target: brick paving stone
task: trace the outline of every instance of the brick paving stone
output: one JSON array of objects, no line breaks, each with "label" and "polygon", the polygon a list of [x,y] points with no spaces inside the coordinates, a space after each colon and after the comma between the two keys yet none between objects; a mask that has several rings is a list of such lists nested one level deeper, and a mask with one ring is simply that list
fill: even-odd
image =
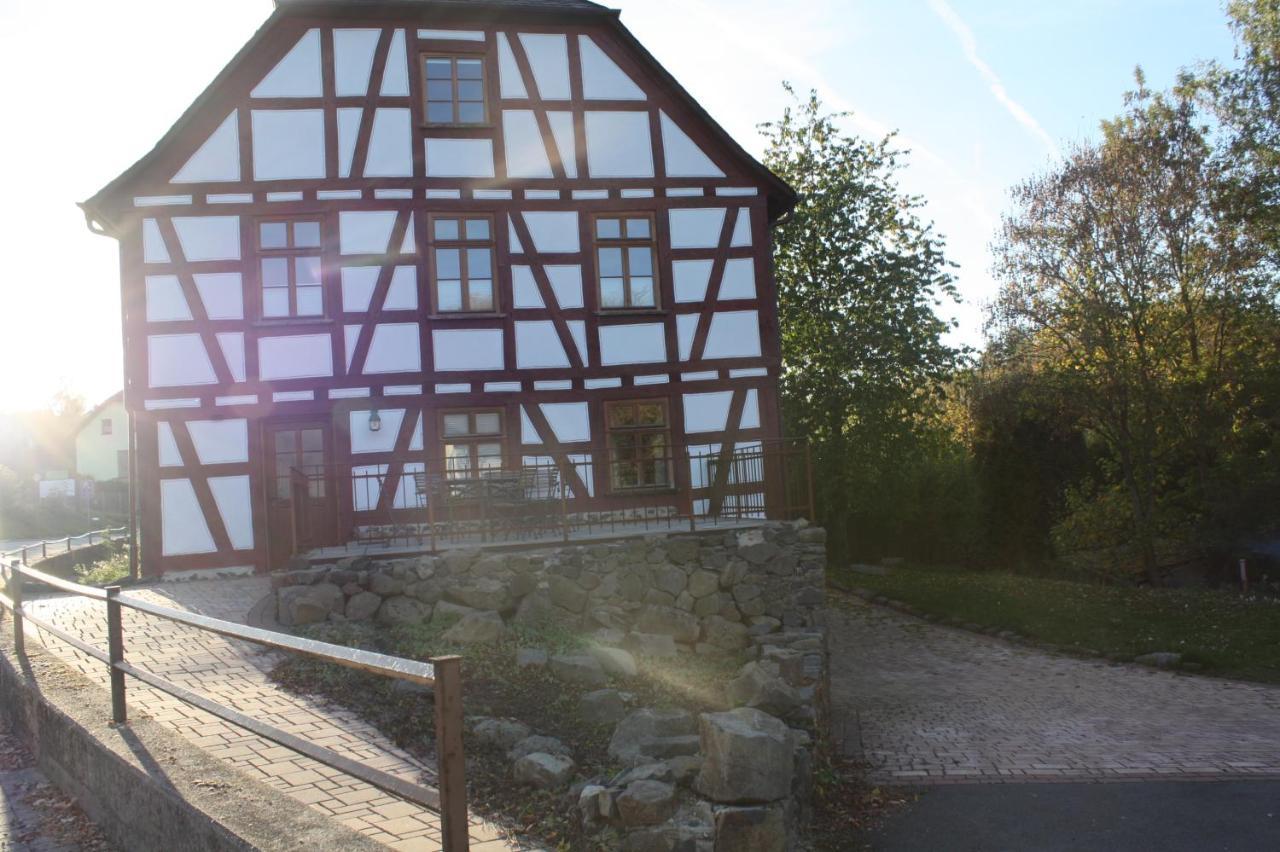
[{"label": "brick paving stone", "polygon": [[[271,681],[268,674],[281,657],[280,653],[126,609],[123,613],[126,658],[135,665],[260,720],[409,781],[434,785],[434,769],[396,746],[353,713],[320,698],[289,694]],[[396,798],[360,780],[249,733],[131,679],[127,683],[127,701],[131,716],[146,715],[175,729],[189,741],[312,808],[348,823],[371,839],[396,848],[439,849],[440,817],[423,807]],[[254,604],[270,591],[266,577],[136,586],[125,593],[157,604],[241,623]],[[101,601],[58,595],[30,600],[33,612],[90,644],[106,649],[105,609]],[[88,677],[107,686],[107,668],[29,624],[28,634]],[[497,826],[471,816],[472,849],[523,849]]]},{"label": "brick paving stone", "polygon": [[1024,781],[1245,778],[1280,777],[1280,687],[1210,678],[1051,654],[983,635],[938,625],[842,595],[834,595],[831,623],[833,727],[847,754],[864,760],[873,782],[918,784]]}]

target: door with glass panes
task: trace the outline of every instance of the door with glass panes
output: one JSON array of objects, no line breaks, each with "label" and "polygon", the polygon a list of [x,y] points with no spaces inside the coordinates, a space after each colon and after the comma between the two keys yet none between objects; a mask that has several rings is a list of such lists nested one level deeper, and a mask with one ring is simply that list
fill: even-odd
[{"label": "door with glass panes", "polygon": [[320,423],[279,423],[266,426],[265,445],[267,458],[268,528],[271,564],[275,567],[284,564],[291,556],[316,548],[338,543],[336,491],[330,463],[330,433],[327,425]]}]

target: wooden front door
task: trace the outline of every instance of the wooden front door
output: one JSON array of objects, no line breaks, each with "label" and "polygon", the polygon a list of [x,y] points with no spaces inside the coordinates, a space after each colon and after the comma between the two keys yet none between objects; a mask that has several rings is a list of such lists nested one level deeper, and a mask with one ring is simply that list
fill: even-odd
[{"label": "wooden front door", "polygon": [[279,567],[295,554],[340,542],[337,521],[337,497],[329,451],[330,435],[327,425],[316,423],[268,424],[266,433],[268,500],[268,529],[272,567]]}]

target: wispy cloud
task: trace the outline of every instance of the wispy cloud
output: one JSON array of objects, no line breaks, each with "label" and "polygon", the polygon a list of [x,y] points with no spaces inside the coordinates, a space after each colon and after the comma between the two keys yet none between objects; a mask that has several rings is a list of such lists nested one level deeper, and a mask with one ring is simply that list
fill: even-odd
[{"label": "wispy cloud", "polygon": [[999,76],[980,56],[976,39],[969,27],[946,0],[930,0],[931,10],[955,33],[967,60],[979,73],[996,99],[1010,114],[1014,119],[1044,144],[1050,154],[1056,157],[1059,152],[1055,140],[1024,107],[1011,97]]}]

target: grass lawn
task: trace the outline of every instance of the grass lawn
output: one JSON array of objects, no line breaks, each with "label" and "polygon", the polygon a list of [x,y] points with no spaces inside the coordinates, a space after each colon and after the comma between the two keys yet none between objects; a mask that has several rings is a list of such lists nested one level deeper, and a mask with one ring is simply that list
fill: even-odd
[{"label": "grass lawn", "polygon": [[1183,660],[1207,674],[1259,681],[1280,682],[1280,599],[1245,599],[1232,592],[1124,588],[1000,573],[899,567],[880,577],[833,568],[829,579],[837,588],[865,588],[929,614],[963,623],[1008,630],[1068,650],[1096,652],[1114,658],[1128,658],[1155,651],[1181,652]]}]

